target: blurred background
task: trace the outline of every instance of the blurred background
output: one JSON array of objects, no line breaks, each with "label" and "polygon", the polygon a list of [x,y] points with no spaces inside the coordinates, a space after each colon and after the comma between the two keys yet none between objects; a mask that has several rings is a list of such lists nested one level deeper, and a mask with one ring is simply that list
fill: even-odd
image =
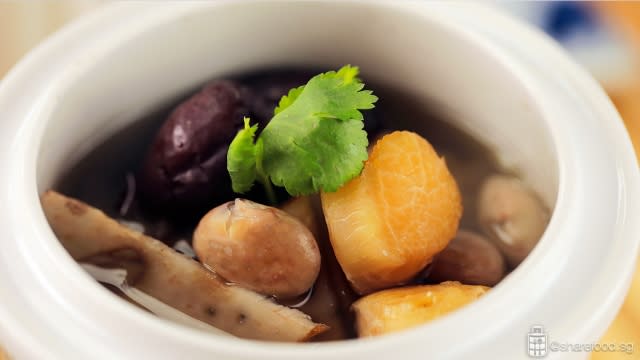
[{"label": "blurred background", "polygon": [[[614,1],[596,2],[531,2],[501,2],[492,4],[540,28],[570,52],[577,61],[586,67],[603,86],[617,107],[634,142],[636,152],[640,155],[640,2],[618,2]],[[19,59],[48,35],[72,19],[99,8],[102,0],[13,1],[0,0],[0,80]],[[606,343],[634,343],[634,353],[594,353],[591,359],[640,359],[640,269],[639,265],[631,290],[621,311],[602,341]],[[7,358],[0,347],[0,360]]]}]

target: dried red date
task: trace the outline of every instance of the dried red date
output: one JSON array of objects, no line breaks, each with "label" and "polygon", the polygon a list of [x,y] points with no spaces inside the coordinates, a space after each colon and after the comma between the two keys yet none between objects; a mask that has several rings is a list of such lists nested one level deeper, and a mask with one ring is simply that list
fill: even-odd
[{"label": "dried red date", "polygon": [[225,81],[216,81],[208,84],[197,93],[176,107],[157,133],[147,154],[138,177],[139,188],[147,203],[166,209],[177,211],[184,209],[195,209],[205,206],[211,206],[233,197],[226,168],[226,156],[228,145],[241,126],[243,116],[250,115],[245,102],[249,90],[235,82]]}]

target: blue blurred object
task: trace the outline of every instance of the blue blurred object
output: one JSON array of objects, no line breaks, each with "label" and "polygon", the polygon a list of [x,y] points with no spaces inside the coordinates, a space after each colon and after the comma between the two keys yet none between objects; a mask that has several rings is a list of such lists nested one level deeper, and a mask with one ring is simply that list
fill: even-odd
[{"label": "blue blurred object", "polygon": [[573,1],[561,1],[548,3],[546,10],[547,14],[545,18],[542,27],[546,32],[555,38],[560,41],[565,41],[577,33],[591,33],[597,31],[598,22],[593,10],[587,4]]},{"label": "blue blurred object", "polygon": [[593,3],[578,1],[507,1],[496,3],[499,7],[544,31],[558,42],[582,65],[586,68],[609,90],[627,87],[633,80],[635,58],[636,54],[630,44],[606,22],[602,19]]}]

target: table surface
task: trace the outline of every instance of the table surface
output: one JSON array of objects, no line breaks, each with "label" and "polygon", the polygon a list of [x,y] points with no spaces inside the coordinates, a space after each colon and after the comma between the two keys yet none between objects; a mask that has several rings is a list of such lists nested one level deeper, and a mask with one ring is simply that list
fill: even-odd
[{"label": "table surface", "polygon": [[[0,1],[0,79],[18,59],[50,33],[71,19],[93,9],[100,4],[101,0],[66,0],[57,2],[34,1]],[[629,359],[640,359],[640,264],[630,293],[618,316],[601,341],[605,343],[634,343],[634,353],[630,355],[623,353],[594,353],[591,359],[602,360]],[[637,82],[623,89],[617,89],[609,94],[619,110],[631,135],[636,151],[640,155],[640,61],[637,62],[635,78]],[[608,20],[623,33],[626,38],[640,50],[640,3],[624,2],[602,2],[596,6]],[[0,360],[9,359],[7,355],[0,347]]]}]

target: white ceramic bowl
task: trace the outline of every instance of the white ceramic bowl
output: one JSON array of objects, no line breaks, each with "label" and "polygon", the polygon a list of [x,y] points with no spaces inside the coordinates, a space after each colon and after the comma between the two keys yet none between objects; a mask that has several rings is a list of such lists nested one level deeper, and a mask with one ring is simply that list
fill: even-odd
[{"label": "white ceramic bowl", "polygon": [[[544,325],[550,341],[581,343],[596,341],[616,313],[627,288],[640,241],[640,201],[638,166],[619,116],[599,86],[548,38],[480,5],[396,2],[301,2],[222,1],[191,3],[116,3],[67,27],[31,53],[3,80],[0,89],[1,135],[0,156],[3,172],[0,183],[0,338],[16,358],[169,359],[378,359],[467,358],[513,359],[526,357],[526,337],[531,325]],[[324,344],[275,344],[216,337],[162,321],[110,295],[75,264],[50,231],[39,205],[38,194],[49,187],[64,170],[113,133],[182,92],[218,75],[266,66],[293,64],[336,66],[346,63],[357,64],[364,70],[366,78],[402,87],[445,112],[451,121],[493,147],[507,166],[516,167],[555,210],[545,235],[525,262],[486,296],[459,311],[427,325],[380,338]],[[584,353],[554,355],[585,357]],[[410,119],[418,126],[423,119]]]}]

